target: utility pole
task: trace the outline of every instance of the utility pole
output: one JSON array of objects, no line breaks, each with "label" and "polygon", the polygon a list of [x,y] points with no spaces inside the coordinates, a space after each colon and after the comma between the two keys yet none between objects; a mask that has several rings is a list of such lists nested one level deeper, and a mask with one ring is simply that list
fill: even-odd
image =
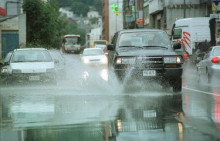
[{"label": "utility pole", "polygon": [[134,11],[135,15],[135,24],[134,22],[135,26],[135,30],[136,28],[136,0],[134,0],[134,9],[135,13]]},{"label": "utility pole", "polygon": [[186,0],[184,0],[184,18],[186,18]]},{"label": "utility pole", "polygon": [[144,28],[145,19],[144,6],[144,0],[142,0],[141,4],[142,6],[142,11],[143,13],[142,14],[143,26],[142,28]]},{"label": "utility pole", "polygon": [[[118,15],[116,15],[116,33],[117,31],[117,26],[118,24],[117,23]],[[117,5],[119,8],[119,4],[118,6],[119,3],[118,0],[117,1]]]}]

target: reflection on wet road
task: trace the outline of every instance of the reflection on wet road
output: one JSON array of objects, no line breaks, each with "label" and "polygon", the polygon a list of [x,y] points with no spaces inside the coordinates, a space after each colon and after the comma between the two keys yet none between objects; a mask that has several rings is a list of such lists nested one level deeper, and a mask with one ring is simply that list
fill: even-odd
[{"label": "reflection on wet road", "polygon": [[0,141],[70,141],[74,140],[87,141],[132,141],[137,140],[144,141],[148,140],[181,141],[199,140],[203,141],[220,140],[220,89],[218,85],[208,85],[204,83],[198,83],[196,77],[194,69],[190,66],[185,66],[183,89],[182,93],[173,93],[169,90],[164,91],[161,87],[154,84],[143,87],[133,90],[125,91],[112,75],[108,76],[107,68],[92,68],[82,65],[77,55],[65,55],[67,67],[67,78],[59,82],[57,86],[50,86],[40,85],[1,87],[0,90]]}]

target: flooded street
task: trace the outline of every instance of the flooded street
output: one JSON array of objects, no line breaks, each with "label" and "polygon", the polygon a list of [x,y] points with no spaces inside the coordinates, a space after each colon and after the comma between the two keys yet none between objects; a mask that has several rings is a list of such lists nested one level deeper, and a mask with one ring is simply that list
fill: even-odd
[{"label": "flooded street", "polygon": [[113,73],[108,73],[107,68],[100,68],[85,66],[81,64],[80,56],[69,54],[64,56],[66,64],[66,78],[58,81],[57,86],[41,84],[37,85],[33,84],[25,85],[6,86],[1,86],[0,91],[0,141],[64,141],[76,140],[87,141],[123,141],[146,140],[187,141],[191,140],[212,141],[220,139],[219,131],[220,127],[220,88],[218,84],[208,85],[202,82],[198,83],[195,69],[190,66],[185,65],[183,79],[183,91],[180,93],[174,93],[170,90],[163,90],[162,87],[156,84],[150,85],[138,85],[135,89],[129,88],[125,89],[123,85],[118,82]]}]

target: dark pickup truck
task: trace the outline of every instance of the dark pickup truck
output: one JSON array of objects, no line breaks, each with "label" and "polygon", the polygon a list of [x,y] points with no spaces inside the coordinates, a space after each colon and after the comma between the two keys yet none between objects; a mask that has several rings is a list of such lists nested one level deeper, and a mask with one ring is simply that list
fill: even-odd
[{"label": "dark pickup truck", "polygon": [[108,55],[109,67],[113,67],[114,71],[121,82],[126,79],[135,80],[133,79],[140,80],[155,80],[159,82],[163,86],[168,87],[172,87],[174,92],[180,92],[182,89],[182,69],[183,57],[177,54],[174,50],[181,47],[181,43],[176,43],[172,45],[166,32],[161,30],[151,29],[132,29],[128,30],[122,30],[117,32],[114,36],[111,44],[108,45]]}]

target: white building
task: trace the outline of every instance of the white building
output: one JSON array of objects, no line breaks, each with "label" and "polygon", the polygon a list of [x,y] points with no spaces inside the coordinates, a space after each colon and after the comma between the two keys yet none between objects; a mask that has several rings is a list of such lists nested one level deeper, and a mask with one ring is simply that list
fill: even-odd
[{"label": "white building", "polygon": [[96,11],[90,11],[87,13],[87,17],[90,18],[99,18],[100,17],[98,12]]},{"label": "white building", "polygon": [[71,10],[70,12],[71,8],[67,7],[64,8],[60,8],[59,11],[60,12],[62,16],[66,16],[67,18],[72,19],[74,18],[74,14]]}]

